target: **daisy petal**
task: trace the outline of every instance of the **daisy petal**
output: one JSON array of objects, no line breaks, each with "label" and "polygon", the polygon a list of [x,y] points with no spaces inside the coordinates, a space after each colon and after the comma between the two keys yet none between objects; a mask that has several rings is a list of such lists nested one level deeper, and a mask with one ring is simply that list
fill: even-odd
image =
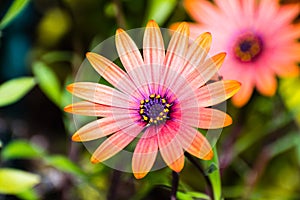
[{"label": "daisy petal", "polygon": [[183,129],[182,129],[178,135],[178,139],[179,139],[184,149],[189,153],[200,159],[209,160],[213,157],[213,153],[212,148],[211,146],[207,140],[197,129],[187,126]]},{"label": "daisy petal", "polygon": [[146,75],[142,69],[144,64],[143,59],[138,48],[135,43],[131,38],[124,30],[118,28],[115,38],[117,51],[121,61],[128,74],[132,79],[137,87],[142,90],[142,92],[146,93],[145,89],[140,86],[143,86],[146,81]]},{"label": "daisy petal", "polygon": [[258,67],[257,70],[256,79],[255,81],[257,90],[264,95],[268,96],[272,96],[275,94],[277,87],[277,81],[275,75],[271,69],[267,67]]},{"label": "daisy petal", "polygon": [[[229,115],[222,111],[210,108],[203,108],[191,107],[193,108],[184,109],[181,111],[185,113],[185,117],[191,117],[189,118],[198,117],[197,121],[188,120],[185,122],[192,122],[186,124],[188,125],[204,129],[215,129],[222,128],[228,126],[232,124],[232,119]],[[196,122],[199,124],[194,124]]]},{"label": "daisy petal", "polygon": [[91,122],[87,124],[81,128],[72,136],[72,140],[75,141],[88,141],[98,139],[116,132],[135,123],[133,119],[131,119],[129,115],[125,114],[122,115],[109,117],[102,118]]},{"label": "daisy petal", "polygon": [[[245,72],[244,74],[240,74],[240,80],[242,81],[242,85],[240,89],[232,98],[232,102],[235,106],[240,107],[244,106],[249,100],[253,92],[254,85],[254,81],[251,75],[249,75],[253,73],[249,73]],[[256,76],[256,73],[255,74]]]},{"label": "daisy petal", "polygon": [[[224,81],[218,81],[204,86],[197,90],[196,93],[198,100],[198,105],[193,105],[195,106],[202,107],[206,107],[215,105],[224,101],[231,97],[236,93],[237,93],[240,88],[241,84],[239,82],[231,80],[228,80]],[[184,104],[188,104],[190,102],[194,102],[193,99],[186,99],[182,101],[186,103]]]},{"label": "daisy petal", "polygon": [[93,102],[100,104],[112,106],[116,107],[129,108],[129,106],[130,102],[131,104],[130,97],[112,88],[105,85],[89,82],[77,82],[67,86],[67,90],[74,95],[80,98]]},{"label": "daisy petal", "polygon": [[125,110],[121,108],[113,107],[105,105],[95,103],[86,101],[81,101],[83,102],[77,102],[69,105],[64,108],[64,111],[67,112],[80,115],[91,116],[106,117],[111,116],[114,114],[122,114],[127,110]]},{"label": "daisy petal", "polygon": [[86,55],[87,58],[96,71],[102,76],[110,83],[114,86],[126,93],[131,94],[135,90],[133,86],[132,82],[129,78],[128,75],[115,64],[111,61],[102,56],[95,53],[89,52]]},{"label": "daisy petal", "polygon": [[169,43],[165,59],[165,63],[166,67],[171,68],[172,68],[172,70],[180,72],[182,68],[183,64],[186,60],[185,61],[185,56],[187,52],[188,45],[189,39],[189,28],[187,24],[188,23],[182,22],[184,23],[181,23],[173,34],[171,39]]},{"label": "daisy petal", "polygon": [[151,127],[149,127],[144,133],[137,144],[137,145],[133,154],[132,163],[132,168],[134,175],[137,179],[143,178],[151,169],[155,161],[157,155],[158,149],[158,143],[155,128]]},{"label": "daisy petal", "polygon": [[210,2],[206,0],[184,0],[184,6],[185,8],[193,19],[198,22],[201,22],[207,24],[214,24],[217,22],[218,22],[220,15],[217,13],[220,13],[219,9]]},{"label": "daisy petal", "polygon": [[197,88],[201,87],[203,85],[208,81],[217,73],[224,61],[226,56],[226,53],[220,53],[206,60],[203,64],[198,66],[195,70],[190,73],[187,78],[189,82]]},{"label": "daisy petal", "polygon": [[97,163],[102,162],[110,158],[119,152],[127,146],[130,142],[134,140],[137,135],[143,130],[143,126],[139,126],[138,124],[134,124],[134,125],[128,127],[114,134],[104,141],[96,150],[93,154],[91,158],[91,162],[93,163]]},{"label": "daisy petal", "polygon": [[177,139],[176,137],[178,129],[178,128],[175,124],[171,122],[167,122],[160,130],[158,134],[158,143],[160,152],[163,159],[166,163],[173,171],[180,172],[182,169],[184,165],[184,153],[182,147],[180,143]]},{"label": "daisy petal", "polygon": [[161,74],[159,70],[160,68],[156,66],[162,66],[165,58],[165,51],[164,42],[162,36],[162,35],[158,26],[153,20],[150,20],[147,25],[146,29],[145,30],[143,41],[143,52],[145,67],[148,72],[149,75],[146,76],[147,82],[152,84],[153,91],[149,91],[151,95],[154,91],[158,91],[157,84],[153,84],[155,83],[159,83]]},{"label": "daisy petal", "polygon": [[184,73],[188,74],[192,69],[194,69],[200,65],[200,63],[203,63],[206,57],[209,50],[211,44],[212,38],[210,33],[207,32],[202,34],[189,46],[186,57],[186,62],[183,68],[184,69]]}]

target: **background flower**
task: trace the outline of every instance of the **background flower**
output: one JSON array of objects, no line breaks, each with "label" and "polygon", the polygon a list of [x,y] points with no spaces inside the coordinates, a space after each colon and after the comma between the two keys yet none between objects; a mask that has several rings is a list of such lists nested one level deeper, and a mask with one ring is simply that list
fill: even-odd
[{"label": "background flower", "polygon": [[185,0],[184,3],[185,8],[190,15],[197,23],[189,23],[192,35],[205,31],[211,32],[215,37],[212,46],[212,52],[215,53],[225,50],[228,55],[220,72],[226,78],[239,80],[243,85],[239,93],[232,98],[234,104],[239,107],[245,105],[249,100],[255,87],[262,95],[271,96],[276,92],[277,84],[276,75],[281,77],[292,76],[297,76],[300,72],[296,62],[299,61],[300,45],[297,40],[300,36],[300,24],[291,24],[299,13],[299,4],[279,5],[279,1],[275,0],[264,0],[260,1],[252,0],[244,0],[240,1],[236,0],[231,1],[215,0],[214,3],[204,0]]}]

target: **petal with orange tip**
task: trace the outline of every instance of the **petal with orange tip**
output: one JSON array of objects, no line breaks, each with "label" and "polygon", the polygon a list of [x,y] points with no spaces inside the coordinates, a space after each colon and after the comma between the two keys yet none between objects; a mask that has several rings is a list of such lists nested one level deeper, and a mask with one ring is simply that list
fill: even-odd
[{"label": "petal with orange tip", "polygon": [[165,50],[163,38],[160,30],[156,22],[152,20],[151,19],[148,23],[144,33],[143,44],[143,54],[145,67],[142,69],[147,70],[146,75],[145,77],[148,83],[152,84],[150,88],[153,88],[153,91],[149,91],[151,93],[155,92],[154,91],[158,91],[158,85],[161,81],[161,72],[160,70],[165,58]]},{"label": "petal with orange tip", "polygon": [[92,52],[88,52],[86,55],[87,58],[95,70],[105,79],[114,86],[126,93],[130,94],[135,90],[131,81],[126,73],[115,64],[113,62],[102,56]]},{"label": "petal with orange tip", "polygon": [[[190,108],[183,108],[181,111],[185,113],[184,116],[189,118],[196,117],[199,119],[197,120],[186,120],[184,123],[191,126],[200,128],[205,129],[215,129],[222,128],[228,126],[232,124],[232,118],[226,113],[215,109],[209,108],[208,108],[188,107]],[[199,124],[194,124],[197,123]]]},{"label": "petal with orange tip", "polygon": [[87,101],[80,101],[82,102],[77,102],[69,105],[64,108],[64,111],[70,113],[87,116],[91,116],[106,117],[119,114],[124,114],[125,110],[121,108],[113,107],[105,105],[95,103]]},{"label": "petal with orange tip", "polygon": [[206,58],[208,52],[211,44],[212,38],[210,33],[206,32],[197,37],[197,38],[189,47],[187,51],[186,60],[183,69],[183,73],[189,74],[187,73],[189,73],[194,69],[200,65],[200,63],[203,63]]},{"label": "petal with orange tip", "polygon": [[102,162],[110,158],[119,152],[126,147],[129,143],[135,139],[138,134],[142,131],[144,127],[137,124],[128,127],[114,134],[104,141],[96,150],[93,154],[91,158],[91,162],[93,163],[97,163]]},{"label": "petal with orange tip", "polygon": [[67,90],[74,95],[80,98],[93,102],[100,104],[124,108],[129,108],[130,106],[129,104],[133,102],[130,102],[131,97],[123,93],[122,93],[115,89],[105,85],[96,83],[88,82],[77,82],[67,86]]},{"label": "petal with orange tip", "polygon": [[182,147],[189,153],[200,159],[209,160],[212,158],[213,154],[211,145],[209,143],[205,137],[196,129],[189,126],[185,126],[185,127],[181,129],[177,136],[176,136],[181,143]]},{"label": "petal with orange tip", "polygon": [[202,64],[198,63],[200,64],[187,76],[187,80],[189,80],[191,85],[194,85],[194,87],[198,88],[202,86],[212,78],[218,71],[224,61],[225,57],[226,57],[226,53],[220,53],[218,54],[213,56],[213,57],[206,59],[206,61]]},{"label": "petal with orange tip", "polygon": [[174,127],[175,124],[171,122],[167,122],[160,130],[158,134],[158,140],[159,150],[163,159],[168,166],[174,171],[179,172],[181,171],[184,165],[184,153],[182,147],[180,143],[177,139],[176,136],[176,131],[177,133],[176,127]]},{"label": "petal with orange tip", "polygon": [[154,127],[150,127],[148,128],[147,128],[143,135],[138,142],[133,154],[132,163],[132,169],[135,177],[138,179],[142,178],[147,175],[147,174],[151,169],[155,161],[157,155],[158,149],[158,143],[155,129]]},{"label": "petal with orange tip", "polygon": [[[224,101],[231,97],[238,92],[241,86],[242,85],[238,82],[233,80],[227,80],[223,81],[219,81],[212,83],[211,83],[200,88],[196,91],[196,95],[198,99],[198,107],[206,107],[215,105]],[[186,106],[189,106],[189,103],[192,102],[194,103],[194,100],[187,96],[188,97],[183,97],[182,102],[184,102]],[[192,105],[190,106],[194,106],[196,105]]]},{"label": "petal with orange tip", "polygon": [[71,139],[74,141],[89,141],[101,138],[114,133],[135,123],[128,115],[124,114],[123,115],[103,118],[93,121],[85,125],[75,132]]},{"label": "petal with orange tip", "polygon": [[186,22],[182,22],[175,31],[172,36],[168,46],[166,55],[165,60],[165,62],[164,62],[166,66],[172,68],[172,70],[180,72],[182,69],[183,65],[186,60],[184,59],[186,55],[188,47],[189,37],[189,28],[187,23]]}]

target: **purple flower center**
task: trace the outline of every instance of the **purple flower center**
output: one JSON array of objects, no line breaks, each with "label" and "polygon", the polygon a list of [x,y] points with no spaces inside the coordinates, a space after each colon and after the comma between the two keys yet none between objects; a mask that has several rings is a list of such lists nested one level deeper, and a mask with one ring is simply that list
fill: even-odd
[{"label": "purple flower center", "polygon": [[248,33],[239,37],[239,38],[234,46],[233,50],[236,57],[238,59],[242,62],[250,62],[255,60],[261,53],[263,48],[263,44],[262,39],[257,35],[252,33]]},{"label": "purple flower center", "polygon": [[158,94],[151,94],[148,99],[144,99],[140,101],[140,106],[139,113],[141,117],[142,121],[146,122],[151,125],[157,125],[162,123],[169,119],[169,115],[172,104],[169,104],[165,98],[163,98]]}]

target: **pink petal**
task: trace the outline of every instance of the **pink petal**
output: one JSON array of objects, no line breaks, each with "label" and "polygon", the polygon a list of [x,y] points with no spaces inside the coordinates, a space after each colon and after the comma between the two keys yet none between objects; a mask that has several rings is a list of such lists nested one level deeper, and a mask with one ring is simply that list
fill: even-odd
[{"label": "pink petal", "polygon": [[144,64],[143,59],[138,48],[134,42],[131,38],[124,30],[120,29],[118,29],[115,36],[116,44],[117,51],[119,55],[121,61],[128,74],[131,78],[135,84],[141,91],[143,93],[147,93],[147,88],[140,87],[143,86],[145,82],[146,84],[146,78],[147,74],[144,74],[144,69],[143,71]]},{"label": "pink petal", "polygon": [[[210,108],[203,108],[192,107],[188,108],[184,108],[181,112],[185,113],[184,117],[188,119],[184,120],[181,120],[183,121],[181,122],[191,126],[200,128],[205,129],[215,129],[222,128],[228,126],[232,124],[232,120],[230,116],[222,111]],[[190,120],[190,118],[199,118],[196,120]],[[194,123],[197,122],[197,124]]]},{"label": "pink petal", "polygon": [[72,136],[72,140],[75,141],[88,141],[98,139],[116,132],[123,129],[136,123],[135,120],[139,119],[136,116],[136,119],[128,114],[124,114],[122,115],[116,115],[109,117],[102,118],[87,124],[81,128]]},{"label": "pink petal", "polygon": [[200,88],[196,92],[197,99],[198,101],[198,105],[194,105],[194,100],[192,96],[192,98],[186,97],[181,100],[182,104],[190,105],[190,103],[192,103],[191,105],[195,106],[200,107],[206,107],[210,106],[215,105],[224,101],[233,96],[239,90],[241,85],[239,82],[231,80],[227,80],[225,81],[220,81],[209,84],[204,86]]},{"label": "pink petal", "polygon": [[152,83],[151,87],[149,87],[153,90],[148,92],[151,94],[154,93],[159,90],[158,89],[158,83],[160,83],[161,77],[160,79],[161,74],[160,67],[157,66],[162,66],[165,58],[165,50],[163,38],[159,28],[155,21],[151,20],[150,20],[147,25],[147,26],[145,30],[143,41],[143,52],[145,67],[144,67],[148,72],[146,76],[146,79],[148,83]]},{"label": "pink petal", "polygon": [[127,111],[125,109],[114,107],[109,106],[95,103],[86,101],[84,101],[75,103],[69,105],[64,108],[64,111],[67,112],[75,114],[89,116],[93,116],[106,117],[111,116],[115,114],[125,114],[123,113]]},{"label": "pink petal", "polygon": [[275,28],[277,28],[277,30],[281,30],[280,29],[288,24],[292,23],[292,22],[299,14],[300,9],[300,5],[298,4],[288,4],[290,5],[286,5],[280,6],[280,8],[278,12],[275,17],[274,29]]},{"label": "pink petal", "polygon": [[261,0],[259,4],[257,18],[255,26],[259,28],[257,29],[263,29],[265,33],[266,32],[269,32],[269,28],[271,27],[265,28],[266,27],[265,25],[273,21],[274,16],[276,16],[276,12],[277,14],[279,8],[279,4],[277,0]]},{"label": "pink petal", "polygon": [[200,22],[202,22],[206,24],[214,24],[219,21],[220,17],[220,10],[210,2],[206,0],[184,0],[184,6],[187,11],[195,21]]},{"label": "pink petal", "polygon": [[90,52],[86,54],[87,58],[96,71],[102,76],[110,83],[114,86],[121,90],[125,93],[132,95],[132,94],[135,90],[133,83],[129,78],[128,75],[115,64],[111,61],[102,56],[95,53]]},{"label": "pink petal", "polygon": [[226,56],[226,53],[220,53],[206,60],[206,61],[201,64],[198,65],[197,68],[188,75],[187,79],[190,83],[192,85],[197,88],[198,88],[202,86],[208,81],[217,73],[224,61]]},{"label": "pink petal", "polygon": [[183,66],[186,61],[185,57],[187,51],[189,39],[189,28],[187,24],[188,23],[182,22],[184,23],[181,23],[173,34],[169,43],[164,63],[165,66],[161,80],[162,80],[162,85],[171,86],[181,74],[181,72],[183,68]]},{"label": "pink petal", "polygon": [[180,131],[177,136],[177,137],[181,144],[184,149],[189,153],[201,159],[208,160],[212,159],[213,153],[211,146],[207,140],[197,129],[188,126],[184,126],[186,127]]},{"label": "pink petal", "polygon": [[255,77],[256,77],[255,81],[257,90],[262,94],[268,96],[272,96],[275,94],[277,87],[277,82],[276,77],[274,73],[269,67],[265,66],[259,66],[261,67],[257,67],[256,70],[257,72]]},{"label": "pink petal", "polygon": [[123,149],[132,141],[133,141],[144,128],[144,127],[137,124],[133,124],[133,125],[126,128],[114,134],[104,141],[96,150],[93,154],[91,158],[91,162],[94,163],[102,162],[110,158],[119,152]]},{"label": "pink petal", "polygon": [[146,130],[143,134],[143,135],[138,142],[133,155],[132,162],[132,168],[134,175],[137,179],[143,178],[151,169],[155,161],[157,154],[158,150],[158,146],[157,135],[154,127],[150,127],[146,129]]},{"label": "pink petal", "polygon": [[239,91],[232,97],[232,101],[235,106],[240,107],[244,106],[249,100],[253,92],[254,86],[255,88],[255,82],[254,84],[256,73],[253,72],[256,70],[247,70],[240,74],[239,79],[241,82],[241,87]]},{"label": "pink petal", "polygon": [[124,108],[130,108],[131,104],[135,101],[130,97],[112,88],[105,85],[89,82],[77,82],[67,86],[67,90],[74,95],[80,98],[93,102],[100,104]]},{"label": "pink petal", "polygon": [[180,143],[176,137],[178,130],[177,131],[178,128],[175,122],[170,122],[170,121],[163,125],[158,134],[158,143],[160,152],[163,159],[166,163],[173,171],[180,172],[182,169],[184,165],[184,153],[182,147]]},{"label": "pink petal", "polygon": [[186,61],[183,68],[184,70],[183,72],[187,74],[204,62],[208,53],[212,40],[211,34],[207,32],[205,32],[197,37],[197,39],[189,46],[186,57]]}]

